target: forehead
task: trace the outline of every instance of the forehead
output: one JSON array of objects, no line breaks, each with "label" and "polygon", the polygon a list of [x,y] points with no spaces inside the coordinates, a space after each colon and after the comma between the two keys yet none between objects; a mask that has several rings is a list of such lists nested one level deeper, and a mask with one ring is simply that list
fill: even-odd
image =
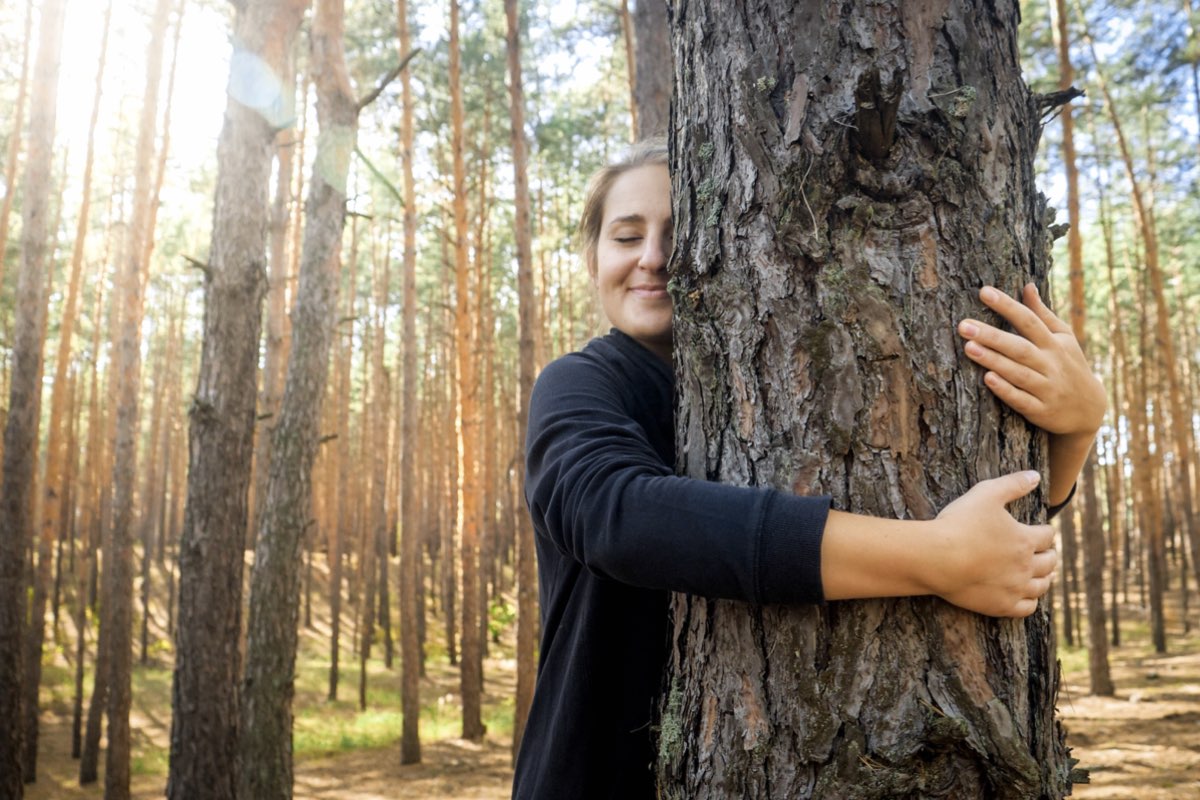
[{"label": "forehead", "polygon": [[616,219],[628,217],[640,217],[647,221],[662,222],[671,219],[670,180],[667,166],[658,164],[648,164],[623,172],[611,185],[605,199],[602,226]]}]

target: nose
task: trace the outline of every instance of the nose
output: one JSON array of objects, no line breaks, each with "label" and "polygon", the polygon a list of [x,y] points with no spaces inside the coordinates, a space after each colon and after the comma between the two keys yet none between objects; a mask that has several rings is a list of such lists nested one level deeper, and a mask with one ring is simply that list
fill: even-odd
[{"label": "nose", "polygon": [[660,236],[646,236],[643,247],[638,263],[640,267],[651,270],[659,270],[665,267],[670,254],[668,240]]}]

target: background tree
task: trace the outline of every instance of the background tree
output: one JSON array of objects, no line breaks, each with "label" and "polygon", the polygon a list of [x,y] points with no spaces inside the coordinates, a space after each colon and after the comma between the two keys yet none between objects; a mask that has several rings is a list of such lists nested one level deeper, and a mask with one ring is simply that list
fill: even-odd
[{"label": "background tree", "polygon": [[13,375],[9,389],[8,412],[4,430],[2,483],[0,489],[0,718],[8,721],[0,738],[0,794],[20,800],[23,795],[22,759],[24,746],[22,700],[25,617],[26,612],[25,549],[35,538],[34,509],[40,402],[46,317],[48,252],[53,230],[50,226],[51,173],[55,137],[59,63],[65,0],[49,0],[43,6],[39,29],[39,42],[30,95],[31,108],[22,207],[21,253],[13,347]]},{"label": "background tree", "polygon": [[250,475],[255,410],[257,351],[260,331],[272,145],[278,129],[292,122],[288,98],[282,91],[264,101],[251,93],[253,75],[243,71],[267,68],[279,77],[304,12],[305,0],[249,0],[238,8],[234,39],[239,44],[231,68],[231,89],[217,154],[218,170],[211,248],[205,275],[205,334],[197,387],[190,413],[191,426],[187,500],[179,560],[179,621],[174,679],[169,796],[176,799],[203,795],[217,800],[235,797],[239,700],[243,544],[247,521],[246,497]]},{"label": "background tree", "polygon": [[[1044,438],[996,400],[958,350],[956,321],[979,312],[972,288],[991,283],[1011,292],[1029,279],[1043,285],[1048,268],[1044,205],[1032,182],[1039,107],[1021,80],[1016,54],[1017,8],[960,2],[934,14],[901,2],[858,7],[833,15],[824,4],[779,2],[743,16],[704,3],[677,8],[672,20],[676,70],[675,117],[689,119],[672,142],[676,224],[675,276],[680,468],[690,476],[832,496],[835,507],[886,517],[928,518],[979,479],[1044,464]],[[833,604],[814,608],[762,608],[680,595],[675,601],[675,645],[662,728],[659,783],[668,798],[834,796],[1063,797],[1071,784],[1063,735],[1053,716],[1057,688],[1052,629],[1044,609],[1024,621],[986,619],[928,598]],[[1037,513],[1026,501],[1015,512],[1028,520]]]}]

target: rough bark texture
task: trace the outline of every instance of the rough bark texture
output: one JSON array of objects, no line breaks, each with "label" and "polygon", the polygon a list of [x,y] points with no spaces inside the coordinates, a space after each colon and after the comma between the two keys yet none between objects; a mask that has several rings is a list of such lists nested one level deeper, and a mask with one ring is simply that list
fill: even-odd
[{"label": "rough bark texture", "polygon": [[[38,52],[33,74],[27,158],[23,180],[21,259],[17,282],[15,323],[12,338],[12,360],[7,416],[4,429],[2,478],[0,482],[0,720],[5,720],[0,737],[0,796],[20,799],[23,795],[22,764],[22,693],[23,681],[39,681],[40,663],[32,671],[22,667],[22,659],[31,643],[24,642],[26,603],[25,547],[34,541],[34,503],[39,436],[40,403],[47,304],[47,253],[52,231],[49,220],[59,66],[65,0],[48,0],[42,7]],[[36,776],[31,772],[24,777],[31,782]],[[48,559],[49,551],[43,548],[41,555]]]},{"label": "rough bark texture", "polygon": [[299,597],[300,548],[311,517],[311,472],[318,446],[321,403],[324,396],[335,321],[339,254],[345,220],[346,182],[355,141],[358,111],[344,64],[342,0],[318,0],[311,37],[319,128],[315,167],[310,181],[298,289],[291,316],[293,337],[280,413],[272,434],[270,467],[252,571],[245,678],[242,690],[241,774],[239,796],[245,798],[291,798],[293,785],[292,728]]},{"label": "rough bark texture", "polygon": [[633,12],[634,52],[633,102],[636,109],[635,120],[636,139],[666,135],[668,128],[673,70],[667,3],[663,0],[636,0]]},{"label": "rough bark texture", "polygon": [[[672,146],[677,241],[673,265],[680,470],[689,476],[833,497],[835,507],[884,517],[928,518],[978,480],[1045,463],[1045,440],[992,396],[961,352],[954,324],[984,312],[974,293],[983,282],[1012,291],[1029,279],[1045,287],[1049,240],[1031,169],[1039,128],[1035,103],[1020,78],[1016,50],[1017,9],[1014,3],[780,2],[750,6],[680,2],[673,7],[677,131]],[[675,601],[674,649],[660,732],[660,785],[668,798],[1059,798],[1068,792],[1070,771],[1061,729],[1053,716],[1057,674],[1050,618],[1043,610],[1023,621],[985,619],[927,597],[782,609],[678,595]],[[1029,520],[1042,515],[1035,498],[1014,505],[1014,514]]]},{"label": "rough bark texture", "polygon": [[305,4],[302,0],[247,0],[238,7],[225,122],[218,143],[218,171],[211,250],[205,274],[205,319],[200,371],[190,413],[188,491],[180,548],[179,611],[172,702],[173,708],[168,796],[175,799],[202,797],[218,800],[236,797],[238,740],[243,545],[247,521],[247,495],[252,455],[258,347],[261,321],[272,148],[277,130],[290,122],[289,100],[281,91],[267,104],[246,105],[261,99],[261,81],[280,74],[285,52],[291,48]]}]

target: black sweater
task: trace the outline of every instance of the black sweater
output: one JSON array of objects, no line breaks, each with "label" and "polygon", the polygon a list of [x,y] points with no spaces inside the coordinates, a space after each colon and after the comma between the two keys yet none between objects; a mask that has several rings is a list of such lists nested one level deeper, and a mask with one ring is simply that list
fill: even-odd
[{"label": "black sweater", "polygon": [[654,798],[652,720],[668,651],[668,595],[670,590],[761,603],[821,602],[820,545],[829,506],[828,497],[799,497],[771,490],[729,486],[674,476],[673,375],[669,366],[625,334],[615,331],[545,367],[532,394],[527,443],[526,497],[534,525],[539,570],[542,635],[535,695],[516,767],[513,797],[518,800],[581,798]]}]

